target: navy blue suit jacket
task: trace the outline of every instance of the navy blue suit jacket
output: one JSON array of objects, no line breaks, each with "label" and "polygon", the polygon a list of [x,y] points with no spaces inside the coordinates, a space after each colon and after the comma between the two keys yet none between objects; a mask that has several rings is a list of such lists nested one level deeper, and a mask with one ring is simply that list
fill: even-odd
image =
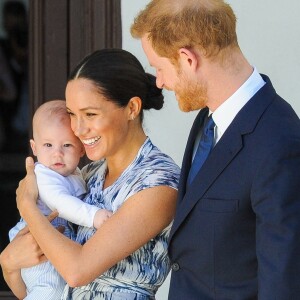
[{"label": "navy blue suit jacket", "polygon": [[183,160],[176,214],[170,236],[169,245],[169,253],[172,263],[172,271],[169,295],[169,299],[188,300],[248,300],[252,299],[275,300],[300,299],[300,123],[299,118],[288,103],[277,95],[268,77],[263,76],[266,83],[241,110],[230,125],[207,159],[191,185],[187,189],[186,184],[195,138],[208,112],[207,108],[200,111],[191,130]]}]

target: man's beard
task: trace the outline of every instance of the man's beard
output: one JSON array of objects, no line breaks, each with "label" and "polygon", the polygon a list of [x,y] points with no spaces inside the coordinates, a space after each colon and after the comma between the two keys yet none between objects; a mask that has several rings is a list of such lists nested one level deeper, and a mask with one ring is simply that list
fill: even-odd
[{"label": "man's beard", "polygon": [[201,83],[187,79],[186,76],[182,75],[183,76],[179,76],[179,83],[174,90],[179,107],[181,111],[187,112],[197,110],[206,107],[207,103],[207,88],[205,83]]}]

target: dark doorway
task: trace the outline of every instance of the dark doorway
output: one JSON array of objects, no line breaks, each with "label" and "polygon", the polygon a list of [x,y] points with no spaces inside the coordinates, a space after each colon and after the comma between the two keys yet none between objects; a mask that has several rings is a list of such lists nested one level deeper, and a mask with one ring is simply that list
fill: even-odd
[{"label": "dark doorway", "polygon": [[[24,161],[28,153],[29,123],[28,65],[28,1],[13,1],[1,0],[0,3],[0,71],[0,173],[0,193],[1,197],[0,206],[0,251],[8,244],[8,231],[15,225],[19,218],[19,214],[15,202],[15,191],[19,181],[24,175]],[[1,276],[0,292],[8,289]]]},{"label": "dark doorway", "polygon": [[[67,78],[70,71],[84,56],[97,49],[115,47],[120,49],[122,44],[121,35],[121,0],[19,0],[25,4],[28,14],[28,22],[29,26],[26,34],[21,34],[23,38],[28,37],[28,50],[27,105],[25,105],[27,124],[23,126],[24,136],[20,137],[12,133],[11,129],[7,130],[11,141],[6,149],[0,152],[0,252],[8,244],[8,230],[18,221],[19,217],[15,202],[15,190],[19,181],[24,175],[24,160],[29,153],[28,140],[31,135],[31,117],[36,108],[42,103],[51,99],[64,99],[64,91]],[[0,274],[0,299],[6,299],[8,288]],[[7,119],[14,117],[5,113],[5,125],[7,125]],[[0,7],[5,1],[13,2],[15,0],[0,0]]]}]

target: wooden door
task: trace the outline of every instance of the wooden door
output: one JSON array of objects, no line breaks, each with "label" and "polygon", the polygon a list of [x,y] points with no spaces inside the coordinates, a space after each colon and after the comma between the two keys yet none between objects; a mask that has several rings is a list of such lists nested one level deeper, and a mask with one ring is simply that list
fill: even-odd
[{"label": "wooden door", "polygon": [[[85,56],[96,49],[107,48],[121,48],[122,43],[121,36],[121,0],[29,0],[28,8],[29,14],[29,112],[31,121],[33,113],[38,106],[44,102],[51,99],[64,99],[64,95],[65,87],[68,75],[72,68]],[[1,223],[7,229],[15,225],[16,217],[9,213],[12,209],[16,215],[14,193],[10,193],[6,199],[1,199],[1,202],[5,201],[5,204],[1,206],[1,210],[8,212],[6,219],[1,219]],[[0,299],[16,299],[14,298],[8,298],[8,288],[5,284],[1,273],[0,278]],[[0,248],[4,248],[8,241],[3,240],[0,244]],[[24,171],[24,161],[19,163],[20,169]],[[14,187],[18,182],[20,177],[15,177]],[[31,125],[29,131],[29,136],[31,136]],[[2,235],[6,236],[7,232]]]}]

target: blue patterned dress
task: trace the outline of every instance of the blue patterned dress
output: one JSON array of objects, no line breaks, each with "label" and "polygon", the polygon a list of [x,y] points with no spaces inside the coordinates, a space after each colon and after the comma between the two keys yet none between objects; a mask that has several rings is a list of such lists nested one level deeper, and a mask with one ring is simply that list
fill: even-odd
[{"label": "blue patterned dress", "polygon": [[[67,299],[86,300],[90,299],[121,300],[147,300],[155,298],[155,294],[158,288],[164,281],[170,269],[170,264],[167,252],[167,242],[171,224],[158,235],[128,257],[121,261],[101,275],[88,285],[75,288],[66,286],[62,299]],[[91,163],[83,169],[83,175],[89,188],[89,194],[86,199],[88,203],[116,212],[127,199],[138,192],[144,189],[156,186],[168,186],[177,190],[180,170],[171,158],[164,154],[147,138],[138,153],[136,158],[113,184],[103,190],[103,186],[107,167],[105,160]],[[79,227],[77,237],[79,243],[83,244],[95,233],[94,229],[86,227]]]}]

